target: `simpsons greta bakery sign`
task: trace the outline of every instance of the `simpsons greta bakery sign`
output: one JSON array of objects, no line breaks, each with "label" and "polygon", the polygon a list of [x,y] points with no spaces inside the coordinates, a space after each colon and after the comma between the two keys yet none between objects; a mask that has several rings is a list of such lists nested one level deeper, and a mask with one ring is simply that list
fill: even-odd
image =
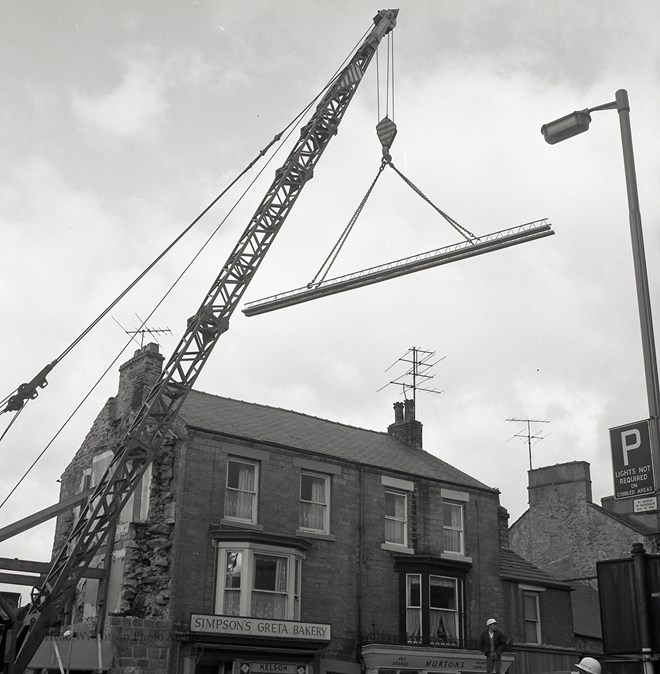
[{"label": "simpsons greta bakery sign", "polygon": [[190,632],[222,635],[272,637],[301,640],[326,641],[331,641],[331,626],[327,624],[311,623],[218,615],[191,614]]}]

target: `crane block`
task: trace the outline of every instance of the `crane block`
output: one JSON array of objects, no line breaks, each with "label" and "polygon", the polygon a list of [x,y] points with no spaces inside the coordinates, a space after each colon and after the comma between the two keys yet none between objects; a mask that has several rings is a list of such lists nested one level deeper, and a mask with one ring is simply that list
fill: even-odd
[{"label": "crane block", "polygon": [[383,155],[387,160],[391,159],[389,151],[397,132],[396,124],[386,116],[377,124],[376,129],[377,134],[383,148]]}]

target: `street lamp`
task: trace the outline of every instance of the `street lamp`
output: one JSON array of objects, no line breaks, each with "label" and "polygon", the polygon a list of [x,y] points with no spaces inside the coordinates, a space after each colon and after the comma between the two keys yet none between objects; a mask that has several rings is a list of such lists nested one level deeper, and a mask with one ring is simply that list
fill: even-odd
[{"label": "street lamp", "polygon": [[[630,109],[627,90],[618,90],[615,95],[615,101],[589,109],[577,111],[542,126],[541,131],[546,141],[551,145],[588,130],[591,119],[590,113],[601,110],[616,109],[619,114],[627,192],[637,294],[650,421],[649,425],[651,448],[654,466],[657,496],[658,477],[657,472],[660,468],[660,407],[657,364],[641,221],[629,115]],[[650,626],[648,607],[640,607],[640,637],[644,674],[652,674]]]},{"label": "street lamp", "polygon": [[[649,291],[640,212],[629,115],[630,109],[627,90],[618,90],[615,95],[615,101],[592,108],[574,112],[542,126],[541,131],[546,141],[551,145],[588,130],[591,119],[591,112],[602,110],[616,109],[619,113],[628,201],[637,294],[650,422],[651,448],[656,471],[660,470],[660,400],[658,374]],[[656,475],[656,489],[659,482]]]}]

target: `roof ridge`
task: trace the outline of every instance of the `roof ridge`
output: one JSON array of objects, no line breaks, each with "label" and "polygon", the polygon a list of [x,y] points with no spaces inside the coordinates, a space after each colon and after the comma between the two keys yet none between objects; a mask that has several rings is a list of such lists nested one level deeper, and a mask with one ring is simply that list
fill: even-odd
[{"label": "roof ridge", "polygon": [[657,533],[657,530],[637,520],[633,517],[627,514],[613,512],[593,502],[587,502],[587,504],[595,508],[609,517],[622,524],[625,524],[639,533],[650,535]]},{"label": "roof ridge", "polygon": [[[233,402],[274,410],[285,412],[339,426],[386,436],[396,438],[385,431],[380,431],[332,420],[291,409],[260,403],[247,401],[233,397],[219,395],[202,391],[193,388],[190,393],[196,393]],[[400,443],[407,446],[404,442]]]},{"label": "roof ridge", "polygon": [[[453,465],[439,456],[424,449],[413,447],[386,431],[379,431],[332,420],[285,408],[245,401],[230,397],[193,389],[180,413],[183,423],[189,426],[235,437],[248,437],[255,441],[282,443],[287,444],[293,441],[294,445],[304,451],[315,451],[328,456],[347,459],[362,464],[442,480],[448,483],[493,492],[500,492]],[[232,409],[232,415],[223,417],[221,425],[218,416],[209,411],[213,409]]]}]

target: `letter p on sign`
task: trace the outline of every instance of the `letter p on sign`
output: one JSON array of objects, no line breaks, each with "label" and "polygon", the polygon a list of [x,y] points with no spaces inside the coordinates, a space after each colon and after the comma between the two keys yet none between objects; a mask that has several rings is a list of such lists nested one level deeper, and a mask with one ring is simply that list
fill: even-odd
[{"label": "letter p on sign", "polygon": [[624,466],[629,466],[629,460],[628,453],[639,448],[641,445],[641,435],[638,429],[630,429],[625,431],[621,432],[621,439],[622,451]]}]

